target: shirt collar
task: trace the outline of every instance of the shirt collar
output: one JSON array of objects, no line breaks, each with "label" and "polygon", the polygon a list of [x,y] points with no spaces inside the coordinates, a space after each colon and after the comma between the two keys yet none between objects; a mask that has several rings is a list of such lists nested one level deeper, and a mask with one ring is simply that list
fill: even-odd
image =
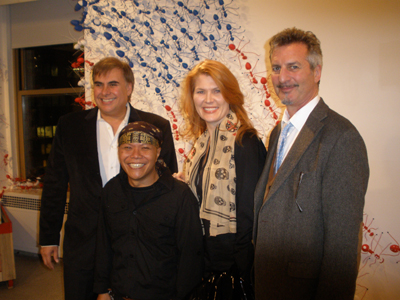
[{"label": "shirt collar", "polygon": [[301,130],[305,123],[308,118],[308,117],[318,103],[320,99],[319,95],[318,95],[310,101],[304,106],[299,110],[290,118],[288,111],[285,109],[282,119],[282,127],[286,126],[290,121],[294,127],[299,131]]}]

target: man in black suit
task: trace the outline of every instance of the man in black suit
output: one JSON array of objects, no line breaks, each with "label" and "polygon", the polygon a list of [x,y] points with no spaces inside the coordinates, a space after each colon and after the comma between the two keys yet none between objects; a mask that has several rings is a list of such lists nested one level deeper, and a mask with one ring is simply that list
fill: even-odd
[{"label": "man in black suit", "polygon": [[47,165],[41,202],[40,227],[40,235],[41,255],[46,266],[53,270],[52,257],[55,262],[59,261],[58,248],[66,201],[68,188],[70,193],[68,208],[68,216],[65,226],[63,257],[64,267],[64,287],[66,300],[93,299],[98,298],[93,292],[94,259],[96,231],[101,191],[102,187],[113,177],[119,173],[120,169],[117,152],[118,148],[118,134],[128,123],[136,121],[145,121],[161,129],[164,137],[162,150],[160,156],[173,173],[177,171],[177,163],[170,125],[168,121],[157,115],[135,109],[128,103],[134,87],[134,77],[130,66],[116,58],[111,57],[100,60],[93,68],[92,76],[94,85],[93,90],[96,104],[96,108],[66,115],[60,118]]}]

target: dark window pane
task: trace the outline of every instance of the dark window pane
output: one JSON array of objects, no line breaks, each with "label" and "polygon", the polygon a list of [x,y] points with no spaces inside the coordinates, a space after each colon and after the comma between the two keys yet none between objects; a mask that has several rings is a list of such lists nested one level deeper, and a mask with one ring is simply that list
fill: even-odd
[{"label": "dark window pane", "polygon": [[24,146],[25,158],[25,166],[26,178],[34,178],[38,176],[42,176],[46,165],[57,123],[60,116],[70,112],[82,110],[81,106],[75,103],[76,94],[64,94],[60,95],[40,95],[22,96],[23,123]]},{"label": "dark window pane", "polygon": [[75,73],[70,64],[75,61],[81,53],[73,48],[73,44],[67,44],[63,45],[57,45],[27,48],[21,49],[21,56],[22,60],[21,67],[21,90],[46,89],[65,88],[76,87],[78,82],[80,79],[79,74]]}]

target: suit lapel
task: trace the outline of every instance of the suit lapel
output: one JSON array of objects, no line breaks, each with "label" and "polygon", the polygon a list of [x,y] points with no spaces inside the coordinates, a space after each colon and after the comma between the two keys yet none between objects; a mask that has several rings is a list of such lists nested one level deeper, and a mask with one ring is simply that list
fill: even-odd
[{"label": "suit lapel", "polygon": [[100,170],[98,158],[97,139],[97,132],[96,128],[98,108],[97,107],[93,109],[86,115],[85,120],[84,128],[83,128],[85,136],[85,143],[86,143],[85,147],[91,154],[88,159],[88,163],[91,169],[96,170],[96,173],[100,174]]},{"label": "suit lapel", "polygon": [[270,169],[271,165],[274,160],[274,156],[276,151],[278,141],[281,127],[280,122],[272,131],[270,136],[267,150],[268,152],[265,164],[261,175],[257,183],[254,193],[254,205],[253,236],[253,240],[256,244],[257,237],[258,219],[258,215],[261,208],[263,204],[264,196],[266,190],[269,177]]},{"label": "suit lapel", "polygon": [[[267,198],[265,202],[267,202],[272,195],[279,189],[297,165],[305,152],[323,127],[324,123],[321,121],[326,118],[329,107],[325,104],[321,97],[321,99],[309,116],[307,120],[286,157],[276,175],[274,181],[268,194]],[[273,159],[273,155],[269,155],[269,159]],[[276,152],[276,147],[277,141],[274,148]],[[278,133],[278,138],[276,138],[278,141],[279,135]]]},{"label": "suit lapel", "polygon": [[132,107],[130,103],[127,104],[130,106],[130,114],[128,122],[129,123],[137,121],[142,121],[139,115],[136,110]]},{"label": "suit lapel", "polygon": [[[258,203],[259,200],[264,198],[265,190],[267,184],[270,171],[271,165],[274,160],[274,156],[276,151],[280,133],[281,129],[281,123],[279,123],[276,127],[271,133],[271,135],[269,141],[268,149],[268,153],[265,164],[263,170],[256,187],[255,192],[255,199]],[[262,204],[262,199],[261,202]]]}]

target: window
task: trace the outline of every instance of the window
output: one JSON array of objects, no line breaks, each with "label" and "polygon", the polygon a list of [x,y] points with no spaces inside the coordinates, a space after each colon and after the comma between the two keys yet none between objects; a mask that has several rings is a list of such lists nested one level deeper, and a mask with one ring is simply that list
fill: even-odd
[{"label": "window", "polygon": [[82,110],[81,105],[74,101],[83,93],[83,89],[77,86],[84,69],[73,69],[71,65],[81,53],[73,48],[73,44],[47,46],[21,49],[16,50],[17,64],[17,93],[18,129],[20,177],[28,179],[43,176],[58,120],[61,116],[70,112]]}]

